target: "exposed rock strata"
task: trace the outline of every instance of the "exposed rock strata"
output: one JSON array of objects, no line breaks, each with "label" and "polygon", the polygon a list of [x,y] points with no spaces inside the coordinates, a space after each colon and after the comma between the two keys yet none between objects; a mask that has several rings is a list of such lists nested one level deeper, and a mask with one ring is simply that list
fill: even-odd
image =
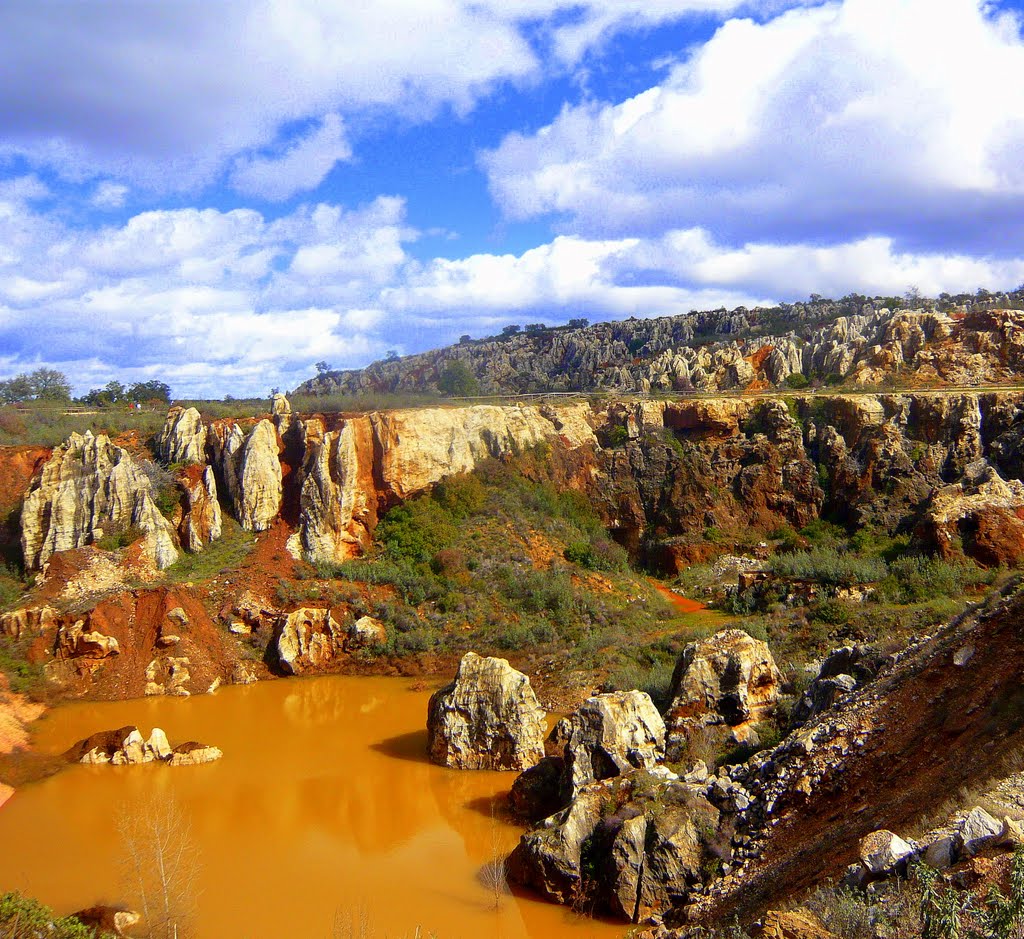
[{"label": "exposed rock strata", "polygon": [[1016,479],[1004,480],[993,466],[982,460],[969,463],[958,482],[938,489],[930,496],[920,527],[925,538],[934,544],[940,555],[947,558],[956,557],[966,553],[986,565],[1016,566],[1024,556],[1024,483]]},{"label": "exposed rock strata", "polygon": [[981,310],[954,316],[924,310],[890,311],[863,298],[836,302],[824,301],[766,310],[715,311],[543,331],[539,333],[465,343],[389,362],[378,362],[363,370],[330,373],[308,381],[297,390],[306,394],[437,391],[438,378],[455,361],[470,369],[484,394],[605,389],[623,392],[672,391],[716,391],[779,386],[792,375],[838,376],[860,384],[878,385],[898,373],[919,380],[968,386],[1015,379],[1024,369],[1024,314],[1016,310]]},{"label": "exposed rock strata", "polygon": [[27,570],[38,570],[54,552],[63,551],[93,543],[107,533],[137,528],[143,537],[143,555],[158,568],[166,568],[178,558],[177,537],[172,525],[160,513],[153,502],[150,479],[124,449],[113,445],[104,434],[97,437],[88,432],[84,435],[73,434],[56,450],[33,481],[26,496],[22,512],[22,547]]},{"label": "exposed rock strata", "polygon": [[235,511],[240,524],[247,530],[259,532],[268,529],[280,511],[282,500],[282,471],[279,456],[279,446],[276,428],[270,421],[261,420],[240,447],[235,465],[238,481]]},{"label": "exposed rock strata", "polygon": [[189,464],[206,462],[206,451],[207,429],[198,410],[193,407],[185,409],[176,406],[169,410],[164,426],[156,438],[156,447],[158,455],[168,463],[184,463]]},{"label": "exposed rock strata", "polygon": [[187,474],[180,480],[185,492],[185,505],[178,528],[182,544],[192,553],[200,552],[209,544],[220,538],[222,531],[222,515],[218,497],[215,476],[212,467],[206,465],[200,474]]},{"label": "exposed rock strata", "polygon": [[498,658],[483,658],[471,652],[462,657],[454,682],[431,695],[427,714],[428,754],[432,762],[459,769],[523,770],[540,761],[544,755],[545,713],[538,703],[527,676],[512,668],[506,660]]},{"label": "exposed rock strata", "polygon": [[351,418],[340,429],[326,432],[321,420],[314,418],[304,422],[305,448],[300,499],[301,511],[296,543],[292,552],[316,560],[342,561],[364,553],[372,542],[372,537],[377,521],[378,499],[373,471],[374,439],[370,418]]},{"label": "exposed rock strata", "polygon": [[[243,527],[256,532],[269,528],[285,509],[285,475],[295,494],[291,553],[313,561],[339,562],[365,553],[382,511],[452,475],[476,469],[484,459],[510,457],[541,444],[549,447],[548,476],[557,485],[584,491],[617,541],[652,564],[672,570],[715,554],[727,540],[788,525],[798,529],[824,514],[890,532],[916,530],[923,547],[970,554],[992,565],[1019,557],[1024,527],[1016,485],[1024,472],[1024,397],[1017,393],[954,393],[794,396],[780,399],[708,398],[557,406],[430,408],[374,413],[359,417],[298,419],[282,399],[275,403],[275,418],[257,421],[248,432],[241,422],[215,421],[205,428],[206,458],[214,473],[185,474],[187,493],[180,531],[184,544],[194,550],[216,535],[216,495],[223,498]],[[83,542],[85,526],[75,518],[91,514],[97,483],[73,482],[55,521],[46,552]],[[167,453],[194,453],[203,434],[173,410],[165,433]],[[30,556],[40,554],[40,511],[30,503],[23,536]],[[135,513],[144,524],[165,527],[145,505]],[[714,544],[704,536],[710,530],[720,533]]]}]

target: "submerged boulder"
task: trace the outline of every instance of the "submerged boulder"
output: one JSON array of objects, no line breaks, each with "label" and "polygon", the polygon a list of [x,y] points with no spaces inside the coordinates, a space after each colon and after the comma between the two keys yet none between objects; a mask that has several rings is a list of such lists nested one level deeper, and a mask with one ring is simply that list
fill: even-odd
[{"label": "submerged boulder", "polygon": [[191,741],[177,746],[170,753],[166,763],[171,766],[177,766],[198,765],[215,761],[221,758],[223,754],[219,748]]},{"label": "submerged boulder", "polygon": [[538,763],[522,772],[514,781],[509,796],[509,800],[513,810],[517,815],[532,822],[536,822],[552,815],[561,809],[564,804],[561,798],[561,784],[564,767],[564,759],[556,756],[545,756]]},{"label": "submerged boulder", "polygon": [[134,911],[103,905],[98,905],[73,913],[72,917],[77,920],[92,931],[90,935],[106,936],[111,935],[118,937],[129,936],[131,931],[142,919],[142,915]]},{"label": "submerged boulder", "polygon": [[428,754],[433,763],[460,769],[523,770],[539,762],[544,756],[545,713],[539,704],[527,676],[511,667],[505,659],[485,658],[471,652],[462,658],[454,681],[431,696],[428,707]]},{"label": "submerged boulder", "polygon": [[625,775],[584,786],[565,809],[543,821],[524,835],[508,860],[509,877],[516,882],[531,887],[549,900],[567,905],[583,901],[595,909],[634,923],[687,902],[711,872],[710,861],[719,815],[705,797],[672,774],[655,774],[642,770],[633,770]]},{"label": "submerged boulder", "polygon": [[77,743],[64,754],[69,762],[98,765],[131,765],[155,762],[163,762],[173,766],[199,764],[219,759],[223,754],[218,748],[193,742],[182,744],[172,749],[163,730],[155,727],[146,741],[137,727],[129,725],[115,730],[99,732]]}]

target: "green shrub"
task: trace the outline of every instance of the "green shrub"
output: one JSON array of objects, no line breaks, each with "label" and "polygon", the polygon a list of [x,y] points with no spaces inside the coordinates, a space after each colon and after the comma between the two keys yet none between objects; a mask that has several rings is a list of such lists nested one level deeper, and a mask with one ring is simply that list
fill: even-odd
[{"label": "green shrub", "polygon": [[441,481],[433,490],[432,497],[440,505],[455,519],[464,519],[481,512],[486,498],[486,490],[478,476],[471,474],[460,474]]},{"label": "green shrub", "polygon": [[117,551],[132,544],[143,536],[142,531],[133,525],[118,531],[114,531],[106,534],[95,542],[96,547],[105,551]]},{"label": "green shrub", "polygon": [[627,442],[629,438],[626,427],[617,425],[609,429],[606,436],[608,446],[612,448],[619,448],[624,446]]},{"label": "green shrub", "polygon": [[634,662],[621,665],[612,670],[602,684],[602,691],[628,691],[635,690],[646,692],[659,710],[664,710],[670,703],[674,662],[670,661],[652,664],[646,667]]},{"label": "green shrub", "polygon": [[176,562],[165,571],[166,576],[174,582],[201,581],[217,574],[226,569],[233,569],[239,566],[255,546],[255,538],[251,533],[247,532],[232,518],[225,513],[222,522],[222,536],[205,547],[203,551],[195,554],[182,552]]},{"label": "green shrub", "polygon": [[42,664],[30,663],[27,658],[30,640],[26,638],[18,639],[0,636],[0,671],[6,676],[11,689],[16,693],[32,696],[38,696],[46,684],[45,672]]},{"label": "green shrub", "polygon": [[850,620],[850,607],[839,600],[821,600],[813,605],[808,612],[808,617],[811,621],[824,623],[828,625],[846,625]]},{"label": "green shrub", "polygon": [[408,561],[426,563],[439,551],[449,546],[455,539],[457,532],[450,513],[430,497],[421,497],[409,501],[390,510],[381,521],[377,529],[377,539],[383,547],[385,554],[394,561]]},{"label": "green shrub", "polygon": [[479,382],[467,364],[459,359],[450,363],[443,369],[438,378],[437,383],[439,391],[447,397],[469,397],[479,393]]},{"label": "green shrub", "polygon": [[810,383],[808,378],[801,373],[794,372],[785,378],[784,383],[787,387],[794,390],[806,389]]},{"label": "green shrub", "polygon": [[888,575],[885,563],[878,558],[862,557],[848,553],[841,553],[833,547],[828,547],[777,555],[771,559],[771,569],[777,576],[793,580],[808,581],[828,586],[848,586],[854,584],[875,583]]},{"label": "green shrub", "polygon": [[9,939],[70,939],[92,939],[94,934],[92,930],[73,917],[57,917],[52,910],[33,899],[27,898],[16,892],[10,892],[0,895],[0,934]]},{"label": "green shrub", "polygon": [[841,527],[824,519],[818,518],[809,523],[800,530],[799,534],[815,545],[836,547],[846,542],[846,531]]},{"label": "green shrub", "polygon": [[589,542],[585,541],[580,541],[569,544],[565,548],[563,554],[564,558],[571,563],[577,564],[589,568],[593,568],[594,564],[593,550]]},{"label": "green shrub", "polygon": [[958,597],[967,590],[990,582],[996,577],[996,572],[985,570],[970,562],[962,561],[944,561],[940,559],[920,556],[904,556],[889,564],[888,575],[878,588],[880,598],[889,602],[903,604],[921,602],[940,597]]}]

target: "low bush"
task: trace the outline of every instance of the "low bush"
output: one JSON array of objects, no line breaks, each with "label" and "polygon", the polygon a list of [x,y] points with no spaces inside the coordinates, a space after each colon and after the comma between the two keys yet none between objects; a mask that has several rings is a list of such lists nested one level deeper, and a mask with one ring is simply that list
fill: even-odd
[{"label": "low bush", "polygon": [[225,513],[222,520],[222,534],[220,538],[206,546],[202,552],[192,554],[183,551],[176,562],[165,571],[166,576],[174,582],[203,581],[227,569],[233,569],[240,565],[255,546],[255,538],[252,533],[247,532],[232,518]]},{"label": "low bush", "polygon": [[0,894],[0,934],[9,939],[84,939],[92,939],[94,931],[73,917],[58,917],[52,910],[35,900],[14,892]]},{"label": "low bush", "polygon": [[950,561],[920,556],[906,556],[893,561],[888,568],[888,575],[878,587],[879,598],[887,602],[904,604],[920,602],[939,597],[959,597],[969,589],[992,583],[998,572],[993,570],[986,570],[968,561]]},{"label": "low bush", "polygon": [[671,702],[672,680],[674,669],[674,661],[667,661],[644,666],[634,662],[621,665],[613,669],[608,675],[602,685],[602,691],[628,691],[635,690],[646,692],[659,710],[664,710]]},{"label": "low bush", "polygon": [[777,555],[771,560],[771,569],[776,576],[792,580],[809,581],[828,586],[844,586],[878,582],[889,572],[884,562],[876,558],[859,556],[849,553],[842,553],[833,547],[828,547]]},{"label": "low bush", "polygon": [[46,685],[45,673],[42,664],[36,664],[28,661],[29,640],[0,637],[0,670],[6,677],[12,691],[33,697],[40,697]]}]

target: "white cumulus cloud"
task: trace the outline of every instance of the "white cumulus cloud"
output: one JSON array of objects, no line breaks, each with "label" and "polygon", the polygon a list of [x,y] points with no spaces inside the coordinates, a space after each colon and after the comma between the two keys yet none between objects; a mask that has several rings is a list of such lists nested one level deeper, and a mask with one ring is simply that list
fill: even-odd
[{"label": "white cumulus cloud", "polygon": [[243,194],[273,201],[284,201],[299,192],[315,189],[331,171],[337,162],[348,160],[352,153],[341,118],[333,113],[325,116],[319,126],[291,143],[280,154],[268,156],[247,156],[238,158],[231,173],[231,186]]},{"label": "white cumulus cloud", "polygon": [[513,134],[482,158],[494,196],[509,216],[521,219],[555,212],[570,230],[594,234],[655,234],[673,227],[706,226],[737,243],[747,239],[844,239],[878,233],[935,238],[935,244],[996,244],[1020,229],[1024,213],[1024,171],[1019,157],[1024,141],[1024,47],[1017,19],[975,0],[848,0],[788,11],[763,23],[733,18],[662,83],[624,102],[565,107],[555,121],[530,135]]}]

